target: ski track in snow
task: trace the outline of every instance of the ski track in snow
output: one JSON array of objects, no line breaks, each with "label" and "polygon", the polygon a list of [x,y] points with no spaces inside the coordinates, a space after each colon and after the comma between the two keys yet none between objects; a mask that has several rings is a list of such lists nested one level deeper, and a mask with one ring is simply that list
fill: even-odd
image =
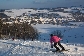
[{"label": "ski track in snow", "polygon": [[[9,41],[5,42],[1,41],[0,42],[2,42],[5,48],[6,46],[7,48],[8,49],[4,48],[5,49],[4,52],[1,53],[1,52],[2,51],[4,50],[1,50],[1,49],[0,47],[0,51],[1,55],[0,53],[0,56],[57,56],[55,55],[60,56],[68,56],[66,55],[71,56],[69,55],[74,56],[83,56],[84,54],[84,47],[79,47],[75,45],[67,44],[62,43],[63,46],[65,46],[65,48],[70,48],[69,53],[68,51],[61,53],[54,53],[48,50],[50,50],[50,43],[48,42],[32,41],[21,41],[20,43],[20,40],[18,44],[17,41],[11,41],[10,39],[10,42],[11,42],[13,43],[8,43]],[[2,47],[3,49],[3,45]],[[53,49],[55,49],[54,47]],[[1,46],[1,43],[0,44]],[[6,51],[5,52],[5,50],[6,50]],[[47,52],[48,51],[50,52]]]},{"label": "ski track in snow", "polygon": [[[73,27],[75,26],[71,27],[67,27],[67,28],[60,26],[57,27],[56,25],[45,25],[47,26],[43,25],[40,26],[38,25],[33,26],[36,27],[40,33],[41,37],[40,39],[39,37],[39,41],[34,41],[26,40],[27,41],[19,40],[18,39],[13,41],[11,39],[7,40],[0,40],[0,56],[84,56],[84,41],[83,43],[84,37],[84,29],[83,31],[84,27]],[[51,32],[57,29],[57,31],[60,27],[62,29],[60,29],[64,35],[63,42],[62,40],[62,44],[66,49],[70,49],[69,52],[67,51],[59,53],[54,53],[48,50],[52,49],[50,48],[49,37],[50,32]],[[45,41],[44,39],[45,37]],[[55,49],[54,47],[53,49]]]}]

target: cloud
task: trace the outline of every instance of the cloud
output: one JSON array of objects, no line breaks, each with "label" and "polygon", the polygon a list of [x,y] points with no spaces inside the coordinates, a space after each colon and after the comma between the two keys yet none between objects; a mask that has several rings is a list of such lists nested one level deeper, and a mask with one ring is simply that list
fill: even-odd
[{"label": "cloud", "polygon": [[47,2],[44,1],[37,0],[32,2],[35,4],[43,4]]},{"label": "cloud", "polygon": [[51,2],[53,2],[53,0],[37,0],[33,1],[33,3],[38,4],[43,4]]}]

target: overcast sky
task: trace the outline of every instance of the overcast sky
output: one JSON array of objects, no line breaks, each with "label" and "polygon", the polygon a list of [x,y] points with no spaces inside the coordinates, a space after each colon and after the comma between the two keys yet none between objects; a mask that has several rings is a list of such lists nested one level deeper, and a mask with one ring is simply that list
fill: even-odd
[{"label": "overcast sky", "polygon": [[80,5],[84,6],[84,0],[0,0],[0,9],[12,9],[25,8],[50,8],[61,7],[65,7],[76,6],[80,6]]}]

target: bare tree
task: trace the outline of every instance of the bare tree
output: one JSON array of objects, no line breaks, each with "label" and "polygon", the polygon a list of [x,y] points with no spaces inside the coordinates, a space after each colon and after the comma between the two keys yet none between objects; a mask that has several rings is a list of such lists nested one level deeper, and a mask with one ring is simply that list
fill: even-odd
[{"label": "bare tree", "polygon": [[1,38],[2,26],[2,20],[0,18],[0,38]]}]

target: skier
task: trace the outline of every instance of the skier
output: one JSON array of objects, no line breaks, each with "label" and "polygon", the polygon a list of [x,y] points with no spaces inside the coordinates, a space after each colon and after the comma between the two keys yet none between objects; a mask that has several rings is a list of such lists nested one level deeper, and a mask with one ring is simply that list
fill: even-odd
[{"label": "skier", "polygon": [[65,50],[65,48],[61,45],[60,40],[63,40],[57,36],[55,36],[52,34],[50,34],[51,38],[50,37],[51,49],[52,47],[53,42],[54,44],[55,49],[56,47],[56,51],[60,51],[59,47],[57,47],[57,43],[62,49],[61,51]]}]

